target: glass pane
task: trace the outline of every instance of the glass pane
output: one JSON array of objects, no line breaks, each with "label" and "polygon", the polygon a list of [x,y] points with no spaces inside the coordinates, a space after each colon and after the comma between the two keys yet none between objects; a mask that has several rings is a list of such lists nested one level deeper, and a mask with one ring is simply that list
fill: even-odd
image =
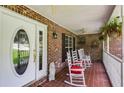
[{"label": "glass pane", "polygon": [[65,36],[65,47],[68,47],[68,38],[69,37]]},{"label": "glass pane", "polygon": [[14,39],[13,46],[13,62],[16,72],[20,75],[22,75],[25,71],[27,67],[29,60],[29,54],[30,56],[29,49],[30,49],[28,36],[27,36],[26,32],[22,29],[18,31]]},{"label": "glass pane", "polygon": [[42,70],[42,59],[43,47],[43,38],[42,31],[39,31],[39,70]]}]

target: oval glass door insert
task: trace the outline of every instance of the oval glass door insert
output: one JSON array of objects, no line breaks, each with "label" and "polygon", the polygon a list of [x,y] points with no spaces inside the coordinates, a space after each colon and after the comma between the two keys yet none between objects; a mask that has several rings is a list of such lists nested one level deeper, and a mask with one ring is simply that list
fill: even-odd
[{"label": "oval glass door insert", "polygon": [[20,29],[16,34],[15,38],[14,36],[13,49],[13,54],[12,58],[13,56],[13,61],[14,67],[16,71],[19,75],[21,75],[26,71],[28,63],[29,63],[30,50],[30,46],[28,37],[26,33],[23,29]]}]

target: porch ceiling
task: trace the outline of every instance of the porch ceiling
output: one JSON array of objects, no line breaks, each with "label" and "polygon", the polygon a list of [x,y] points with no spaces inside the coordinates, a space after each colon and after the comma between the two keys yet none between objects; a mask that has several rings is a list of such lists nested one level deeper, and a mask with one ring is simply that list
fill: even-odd
[{"label": "porch ceiling", "polygon": [[29,5],[26,7],[28,7],[39,13],[49,19],[69,30],[75,33],[76,34],[86,34],[97,33],[99,32],[99,28],[107,21],[111,14],[114,8],[114,6],[112,5],[53,5],[55,6],[51,5]]}]

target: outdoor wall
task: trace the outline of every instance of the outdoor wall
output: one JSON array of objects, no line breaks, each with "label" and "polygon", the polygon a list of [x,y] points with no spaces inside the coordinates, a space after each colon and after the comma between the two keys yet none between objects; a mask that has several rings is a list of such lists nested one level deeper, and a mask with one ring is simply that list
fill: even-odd
[{"label": "outdoor wall", "polygon": [[108,75],[111,82],[112,86],[116,87],[120,87],[121,85],[121,63],[122,61],[116,59],[111,55],[108,53],[104,51],[103,54],[103,62],[106,69],[106,71]]},{"label": "outdoor wall", "polygon": [[[106,37],[108,38],[104,41],[103,52],[103,62],[106,69],[108,75],[111,82],[112,86],[119,87],[121,86],[122,78],[122,35],[121,35],[117,37],[109,36],[111,37]],[[113,18],[119,16],[121,17],[121,6],[116,6],[115,9],[114,9],[109,21]]]},{"label": "outdoor wall", "polygon": [[[120,36],[112,35],[109,37],[109,53],[119,58],[120,59],[122,59],[122,33]],[[110,21],[114,18],[118,16],[120,17],[120,22],[122,22],[121,13],[121,6],[116,6],[109,20]]]},{"label": "outdoor wall", "polygon": [[[62,33],[64,33],[68,35],[76,37],[76,35],[64,28],[55,23],[41,15],[25,6],[21,5],[3,5],[3,7],[7,8],[22,15],[38,21],[44,24],[48,25],[48,66],[49,64],[49,63],[54,62],[55,62],[56,66],[57,72],[61,70],[64,67],[65,63],[64,61],[62,64]],[[56,31],[57,33],[57,39],[53,39],[53,31]]]},{"label": "outdoor wall", "polygon": [[[83,48],[86,54],[87,54],[87,53],[91,55],[92,62],[93,61],[101,61],[102,59],[102,44],[99,40],[98,37],[99,39],[99,34],[87,34],[85,35],[79,35],[77,38],[77,47],[78,49]],[[83,40],[81,39],[86,39],[84,41],[80,42],[80,40]]]}]

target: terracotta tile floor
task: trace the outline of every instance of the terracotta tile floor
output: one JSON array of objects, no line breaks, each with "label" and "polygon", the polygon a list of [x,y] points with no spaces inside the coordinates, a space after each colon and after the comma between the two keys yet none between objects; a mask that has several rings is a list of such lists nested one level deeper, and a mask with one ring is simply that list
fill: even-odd
[{"label": "terracotta tile floor", "polygon": [[[86,69],[85,73],[86,83],[87,87],[111,87],[111,85],[107,75],[104,68],[103,64],[100,62],[96,62],[94,63],[93,63],[92,67],[91,67],[87,69]],[[67,84],[66,84],[62,81],[67,80],[68,76],[67,78],[66,74],[68,71],[67,67],[66,69],[65,67],[61,72],[56,75],[56,80],[52,81],[48,82],[50,81],[47,81],[37,87],[74,87],[72,86],[71,86]]]}]

